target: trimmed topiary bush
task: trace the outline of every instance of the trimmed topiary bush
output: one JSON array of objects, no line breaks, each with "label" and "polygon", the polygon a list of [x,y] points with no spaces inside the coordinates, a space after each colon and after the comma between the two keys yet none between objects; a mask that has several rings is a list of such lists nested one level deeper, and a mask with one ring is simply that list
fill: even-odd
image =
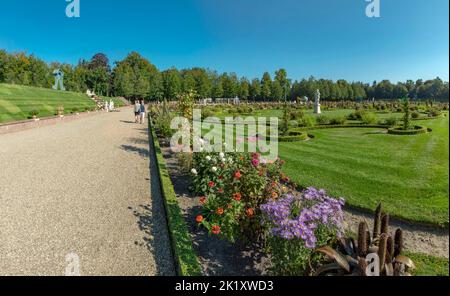
[{"label": "trimmed topiary bush", "polygon": [[344,117],[333,117],[332,119],[331,117],[329,124],[334,125],[341,125],[345,124],[346,120],[346,118]]},{"label": "trimmed topiary bush", "polygon": [[361,121],[365,124],[374,124],[378,122],[378,118],[376,114],[372,113],[364,113],[361,118]]},{"label": "trimmed topiary bush", "polygon": [[316,123],[319,125],[325,125],[330,124],[330,120],[327,116],[321,115],[320,115],[316,117]]},{"label": "trimmed topiary bush", "polygon": [[388,129],[388,134],[397,135],[413,135],[424,134],[430,131],[430,130],[425,127],[419,126],[415,126],[414,129],[412,129],[404,130],[403,127],[396,127]]}]

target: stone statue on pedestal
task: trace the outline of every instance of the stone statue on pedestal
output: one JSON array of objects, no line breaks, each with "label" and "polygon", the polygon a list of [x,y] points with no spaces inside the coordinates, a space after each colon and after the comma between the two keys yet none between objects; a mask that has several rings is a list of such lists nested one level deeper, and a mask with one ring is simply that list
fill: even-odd
[{"label": "stone statue on pedestal", "polygon": [[59,89],[58,88],[59,86],[60,90],[65,91],[65,88],[63,82],[64,74],[61,69],[57,69],[53,71],[53,75],[55,76],[55,83],[52,88],[55,90]]},{"label": "stone statue on pedestal", "polygon": [[315,95],[314,112],[314,114],[321,114],[321,108],[320,99],[321,95],[319,90],[317,88]]}]

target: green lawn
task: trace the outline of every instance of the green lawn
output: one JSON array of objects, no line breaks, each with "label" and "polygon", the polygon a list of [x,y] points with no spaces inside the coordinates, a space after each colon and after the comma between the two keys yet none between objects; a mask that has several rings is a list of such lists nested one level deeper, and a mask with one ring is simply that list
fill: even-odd
[{"label": "green lawn", "polygon": [[446,117],[440,119],[415,122],[433,129],[433,133],[413,136],[399,136],[383,134],[381,129],[358,128],[326,129],[309,131],[316,137],[309,142],[280,143],[280,157],[286,161],[285,172],[297,183],[302,186],[313,186],[326,189],[333,196],[346,198],[348,204],[366,209],[374,209],[379,202],[383,202],[386,211],[396,216],[410,220],[440,224],[448,224],[449,194],[448,184],[449,170],[449,121]]},{"label": "green lawn", "polygon": [[448,259],[436,257],[431,256],[422,254],[406,252],[405,255],[411,258],[414,262],[416,266],[416,270],[413,273],[414,276],[449,276],[449,263]]},{"label": "green lawn", "polygon": [[[279,143],[279,156],[286,161],[285,171],[298,185],[305,187],[312,186],[326,189],[332,196],[345,198],[349,205],[368,210],[374,210],[378,203],[382,202],[386,211],[395,216],[410,221],[444,225],[448,225],[449,195],[448,183],[449,171],[449,125],[448,112],[445,117],[431,120],[415,121],[413,122],[433,129],[432,133],[410,136],[386,135],[383,129],[361,128],[318,129],[309,131],[316,138],[305,142]],[[254,113],[261,116],[281,116],[281,110],[262,110]],[[330,117],[347,115],[354,110],[334,110],[323,113]],[[402,118],[402,113],[376,113],[380,119],[391,117]],[[304,113],[312,114],[312,110],[308,110]],[[228,114],[221,113],[220,118]]]},{"label": "green lawn", "polygon": [[[95,103],[85,94],[65,91],[57,91],[49,89],[6,84],[0,84],[0,123],[8,122],[27,119],[30,115],[30,111],[37,110],[39,113],[38,117],[43,117],[52,116],[56,113],[58,106],[64,106],[66,113],[70,113],[74,108],[78,108],[79,111],[84,111],[84,107],[94,107]],[[124,105],[120,100],[115,100],[116,106]]]}]

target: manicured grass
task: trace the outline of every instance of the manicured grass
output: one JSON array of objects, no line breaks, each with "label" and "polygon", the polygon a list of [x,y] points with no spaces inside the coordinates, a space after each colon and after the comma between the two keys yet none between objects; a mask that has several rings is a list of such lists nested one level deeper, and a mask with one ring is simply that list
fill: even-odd
[{"label": "manicured grass", "polygon": [[416,265],[416,269],[413,273],[413,275],[418,276],[449,276],[449,263],[448,259],[430,256],[428,255],[413,253],[406,252],[405,255],[412,259]]},{"label": "manicured grass", "polygon": [[411,136],[385,135],[382,129],[357,128],[327,129],[308,131],[316,137],[309,142],[280,143],[280,157],[286,161],[285,172],[298,184],[305,187],[312,186],[326,189],[332,196],[345,197],[348,204],[369,210],[375,208],[379,202],[382,202],[387,212],[404,219],[435,224],[448,224],[449,194],[448,184],[449,170],[449,121],[447,117],[434,120],[420,121],[416,123],[433,129],[433,133]]},{"label": "manicured grass", "polygon": [[[80,112],[84,111],[86,107],[94,107],[95,103],[86,94],[64,91],[56,91],[51,89],[31,87],[16,85],[4,84],[0,84],[0,123],[2,123],[28,119],[30,116],[30,111],[35,110],[39,112],[38,117],[42,118],[55,115],[59,106],[63,106],[66,114],[71,112],[75,107]],[[120,106],[124,104],[119,100],[114,99],[116,106]]]},{"label": "manicured grass", "polygon": [[[313,186],[326,189],[332,196],[345,198],[349,205],[371,211],[382,201],[386,210],[392,215],[405,220],[430,224],[448,225],[449,195],[448,183],[449,171],[449,127],[448,112],[445,117],[430,120],[414,121],[414,125],[421,125],[432,129],[432,133],[409,136],[387,135],[384,128],[352,128],[314,129],[307,132],[315,137],[309,141],[287,143],[283,142],[279,143],[279,156],[286,161],[285,171],[293,181],[303,187]],[[334,110],[323,114],[330,117],[347,115],[354,110]],[[276,116],[281,114],[281,110],[262,110],[254,113],[261,116]],[[402,118],[402,113],[380,113],[376,113],[379,119],[393,117]],[[313,114],[311,109],[304,112]]]}]

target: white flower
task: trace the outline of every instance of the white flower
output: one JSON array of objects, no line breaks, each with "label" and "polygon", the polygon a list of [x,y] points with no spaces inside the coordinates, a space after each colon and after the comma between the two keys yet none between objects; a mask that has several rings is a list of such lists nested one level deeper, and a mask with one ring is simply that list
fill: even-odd
[{"label": "white flower", "polygon": [[226,159],[224,158],[223,157],[221,161],[223,162],[221,163],[226,163]]},{"label": "white flower", "polygon": [[193,175],[197,175],[198,173],[196,169],[192,169],[191,172]]},{"label": "white flower", "polygon": [[206,156],[206,160],[209,161],[211,161],[212,158],[210,156]]},{"label": "white flower", "polygon": [[218,168],[217,170],[217,167],[212,167],[212,171],[215,172],[217,172]]},{"label": "white flower", "polygon": [[219,155],[221,159],[222,157],[222,160],[225,156],[225,155],[222,151]]},{"label": "white flower", "polygon": [[229,163],[232,164],[233,162],[233,160],[230,156],[229,161]]}]

